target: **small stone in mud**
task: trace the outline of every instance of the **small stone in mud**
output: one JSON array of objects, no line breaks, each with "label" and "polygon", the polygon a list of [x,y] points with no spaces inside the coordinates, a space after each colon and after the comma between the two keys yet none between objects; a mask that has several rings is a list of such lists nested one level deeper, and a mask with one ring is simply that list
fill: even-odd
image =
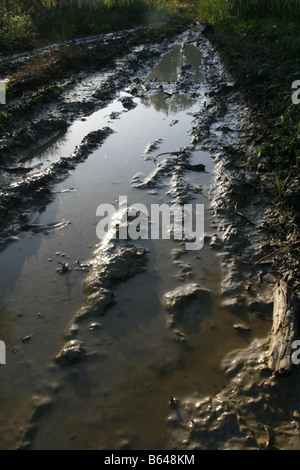
[{"label": "small stone in mud", "polygon": [[119,118],[120,114],[119,112],[112,112],[109,117],[110,117],[110,119],[114,120]]},{"label": "small stone in mud", "polygon": [[88,329],[91,331],[97,330],[97,329],[101,328],[101,324],[97,322],[93,322],[89,324]]},{"label": "small stone in mud", "polygon": [[137,105],[133,100],[131,97],[121,97],[120,100],[122,104],[125,109],[130,110],[136,107]]},{"label": "small stone in mud", "polygon": [[70,271],[70,269],[68,265],[69,264],[63,263],[58,263],[61,265],[58,269],[57,267],[57,272],[62,273],[62,274]]},{"label": "small stone in mud", "polygon": [[71,340],[65,344],[59,352],[55,357],[55,359],[60,365],[65,366],[73,364],[78,362],[83,359],[84,356],[86,352],[86,350],[82,342],[78,340]]},{"label": "small stone in mud", "polygon": [[176,336],[175,339],[176,342],[182,343],[186,343],[186,339],[184,333],[183,333],[179,330],[175,330],[174,332]]},{"label": "small stone in mud", "polygon": [[[210,291],[206,289],[201,288],[198,284],[188,284],[178,288],[164,295],[164,305],[166,309],[172,313],[176,314],[181,312],[189,303],[195,300],[201,300],[207,302],[210,298]],[[200,301],[199,303],[199,311],[200,309]]]},{"label": "small stone in mud", "polygon": [[171,427],[172,427],[176,428],[181,426],[181,422],[179,420],[177,416],[169,416],[167,420],[167,424]]},{"label": "small stone in mud", "polygon": [[131,448],[130,440],[129,442],[127,439],[124,439],[120,441],[117,445],[117,449],[122,450],[130,450]]},{"label": "small stone in mud", "polygon": [[177,399],[172,396],[171,397],[169,402],[169,406],[172,408],[176,408],[178,407],[178,403]]},{"label": "small stone in mud", "polygon": [[30,339],[31,341],[32,335],[29,335],[27,336],[23,338],[22,337],[22,342],[25,343],[29,341]]},{"label": "small stone in mud", "polygon": [[300,421],[300,412],[297,410],[296,409],[293,413],[293,419],[297,421]]},{"label": "small stone in mud", "polygon": [[238,331],[249,331],[252,329],[245,324],[241,323],[235,323],[232,327]]}]

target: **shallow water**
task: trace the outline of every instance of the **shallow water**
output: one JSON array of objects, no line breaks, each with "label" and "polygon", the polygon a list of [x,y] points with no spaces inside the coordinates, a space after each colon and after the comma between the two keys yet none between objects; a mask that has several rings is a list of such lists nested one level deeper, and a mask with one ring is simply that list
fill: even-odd
[{"label": "shallow water", "polygon": [[[239,333],[233,328],[237,316],[224,307],[221,284],[223,269],[218,254],[210,245],[210,234],[214,232],[214,221],[210,212],[210,201],[202,187],[210,188],[214,175],[214,162],[209,152],[190,142],[193,115],[204,107],[209,86],[209,71],[204,72],[202,65],[203,52],[192,42],[196,37],[194,32],[191,36],[183,35],[143,81],[144,92],[133,98],[136,108],[127,111],[118,98],[130,95],[126,90],[105,108],[73,123],[69,130],[52,145],[24,163],[33,173],[43,170],[58,159],[71,153],[89,132],[108,126],[115,132],[65,179],[55,186],[56,198],[31,221],[43,225],[72,220],[70,225],[46,233],[25,232],[0,253],[1,282],[0,302],[1,310],[0,324],[1,338],[7,344],[7,365],[0,370],[1,421],[0,438],[2,448],[16,448],[20,442],[29,442],[32,449],[115,449],[129,446],[133,449],[166,449],[169,444],[167,420],[171,395],[182,398],[195,394],[204,395],[218,392],[228,381],[219,366],[224,356],[233,349],[247,346],[252,338],[265,335],[270,326],[263,318],[239,314],[247,320],[251,331]],[[170,177],[163,174],[155,188],[138,189],[131,184],[133,176],[140,172],[146,177],[155,170],[154,157],[160,153],[177,151],[185,146],[190,149],[192,164],[206,164],[206,172],[185,172],[184,177],[199,188],[190,203],[205,204],[205,246],[199,251],[186,251],[183,244],[175,240],[138,240],[136,244],[149,249],[149,262],[146,271],[118,285],[115,292],[117,303],[98,321],[101,326],[91,331],[89,321],[79,325],[80,337],[88,345],[90,358],[65,370],[52,361],[64,340],[64,333],[72,322],[74,315],[85,303],[81,284],[87,272],[80,266],[90,260],[99,241],[96,235],[96,208],[103,203],[116,203],[121,195],[128,197],[128,204],[141,203],[147,205],[172,202]],[[190,282],[197,283],[211,291],[211,304],[202,307],[197,315],[183,316],[175,327],[185,336],[179,336],[170,324],[170,315],[163,306],[162,299],[165,293]],[[37,395],[51,398],[51,407],[38,419],[32,417],[32,397]],[[58,263],[68,263],[71,270],[65,274],[57,273]],[[187,90],[180,91],[180,75],[191,80]],[[20,438],[20,430],[28,428],[33,428]],[[157,147],[150,153],[148,145],[157,142]],[[210,74],[216,73],[216,64],[211,63]],[[183,253],[175,252],[179,247]]]}]

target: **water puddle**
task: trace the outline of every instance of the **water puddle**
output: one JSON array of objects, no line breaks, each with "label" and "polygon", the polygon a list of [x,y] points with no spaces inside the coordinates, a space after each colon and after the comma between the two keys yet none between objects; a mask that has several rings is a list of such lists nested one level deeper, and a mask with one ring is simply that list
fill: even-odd
[{"label": "water puddle", "polygon": [[[241,306],[238,317],[247,321],[248,328],[238,330],[232,326],[237,322],[236,312],[225,304],[221,283],[223,270],[217,250],[212,249],[214,221],[211,215],[209,191],[214,177],[215,165],[210,152],[191,142],[190,132],[194,116],[206,103],[211,77],[216,73],[217,63],[203,62],[204,51],[197,45],[197,32],[183,35],[147,76],[135,83],[104,108],[85,118],[74,122],[67,132],[48,148],[23,163],[34,174],[41,172],[61,158],[71,154],[89,132],[108,126],[113,130],[101,146],[63,180],[55,185],[55,198],[32,222],[16,241],[0,253],[1,280],[0,305],[1,338],[7,344],[7,365],[1,368],[1,423],[0,438],[3,448],[29,447],[33,449],[165,449],[170,445],[167,419],[169,414],[171,396],[183,398],[195,393],[200,395],[215,394],[229,382],[219,367],[224,355],[233,349],[246,347],[253,337],[263,336],[271,326],[261,317],[247,314]],[[78,323],[74,315],[85,306],[86,300],[82,286],[95,261],[95,246],[100,243],[96,235],[96,209],[101,204],[113,204],[117,207],[120,196],[126,196],[129,204],[142,203],[150,210],[151,204],[180,202],[205,205],[205,244],[200,251],[186,251],[184,242],[174,240],[138,240],[131,245],[147,250],[148,262],[143,271],[123,282],[118,281],[113,288],[114,303],[103,316],[92,315]],[[210,294],[208,300],[198,296],[198,291],[192,292],[198,302],[184,313],[169,310],[164,301],[166,293],[196,285]],[[86,360],[62,367],[53,360],[64,342],[74,338],[82,341],[87,351]],[[170,153],[182,151],[185,156],[182,162],[185,166],[178,167],[178,157]],[[187,165],[205,165],[205,172],[188,169]],[[130,109],[123,104],[131,102]],[[155,162],[157,154],[163,155]],[[105,257],[105,251],[97,255]]]}]

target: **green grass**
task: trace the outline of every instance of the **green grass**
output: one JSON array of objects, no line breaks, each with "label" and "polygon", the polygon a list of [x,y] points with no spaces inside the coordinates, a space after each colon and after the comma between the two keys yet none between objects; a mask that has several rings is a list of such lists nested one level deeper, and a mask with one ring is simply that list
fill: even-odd
[{"label": "green grass", "polygon": [[109,32],[143,25],[159,23],[172,20],[181,21],[191,17],[192,8],[190,1],[170,0],[82,0],[85,7],[80,7],[77,0],[30,0],[13,0],[9,2],[5,0],[0,0],[0,51],[5,52],[28,49],[40,44],[69,39],[86,35]]},{"label": "green grass", "polygon": [[207,19],[214,21],[230,16],[248,21],[257,18],[261,19],[266,18],[275,18],[283,20],[300,20],[299,4],[299,0],[200,0],[198,10],[201,17]]},{"label": "green grass", "polygon": [[31,17],[27,14],[17,11],[11,13],[4,9],[0,9],[0,50],[4,52],[12,52],[16,50],[32,48],[35,43],[36,35]]},{"label": "green grass", "polygon": [[41,88],[36,92],[32,94],[29,98],[26,98],[25,93],[22,97],[22,101],[21,105],[14,105],[10,106],[4,111],[0,111],[0,136],[4,133],[13,129],[19,117],[24,115],[24,113],[29,113],[35,110],[42,109],[45,104],[50,103],[57,99],[64,89],[64,86],[58,85],[53,85],[49,86],[45,86]]}]

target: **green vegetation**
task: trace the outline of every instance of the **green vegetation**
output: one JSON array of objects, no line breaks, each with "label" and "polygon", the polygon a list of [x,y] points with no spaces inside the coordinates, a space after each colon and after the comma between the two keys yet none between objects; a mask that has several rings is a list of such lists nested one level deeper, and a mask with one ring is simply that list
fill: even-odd
[{"label": "green vegetation", "polygon": [[[218,49],[250,107],[256,127],[256,150],[252,157],[245,162],[246,166],[265,174],[272,183],[275,205],[282,215],[282,225],[288,234],[298,232],[300,216],[300,105],[292,104],[292,83],[300,78],[300,0],[0,0],[0,52],[7,53],[24,50],[57,41],[98,33],[107,32],[144,25],[155,24],[157,29],[150,32],[141,30],[136,36],[136,44],[131,38],[126,45],[115,42],[113,53],[101,43],[87,49],[77,44],[65,45],[48,54],[34,55],[28,63],[8,72],[11,77],[7,92],[9,97],[22,96],[27,90],[42,87],[42,92],[24,100],[27,107],[36,107],[45,100],[53,79],[69,80],[81,70],[113,63],[114,59],[139,43],[145,43],[156,35],[172,30],[176,25],[195,18],[212,24],[213,30],[208,30],[209,37]],[[4,130],[16,114],[16,110],[6,109],[0,120],[0,129]],[[55,99],[60,90],[48,95]]]},{"label": "green vegetation", "polygon": [[227,17],[235,17],[247,21],[251,21],[256,18],[260,19],[267,18],[274,18],[288,20],[300,20],[299,1],[297,0],[201,0],[199,3],[199,12],[201,16],[214,21],[218,21]]},{"label": "green vegetation", "polygon": [[16,0],[12,1],[6,0],[0,0],[0,51],[5,52],[28,49],[40,44],[98,33],[108,32],[148,24],[159,23],[166,20],[190,17],[191,5],[190,1],[172,0]]},{"label": "green vegetation", "polygon": [[286,237],[295,236],[299,232],[300,206],[300,106],[292,103],[292,83],[300,78],[300,2],[296,0],[201,0],[198,6],[198,13],[201,20],[210,22],[213,26],[213,31],[210,36],[235,79],[247,102],[251,105],[253,120],[257,125],[257,151],[246,164],[265,174],[273,189],[274,205],[281,215],[279,228],[283,230]]},{"label": "green vegetation", "polygon": [[46,86],[42,87],[35,92],[28,98],[26,98],[25,93],[22,97],[22,101],[21,105],[13,105],[9,107],[4,111],[0,112],[0,135],[5,132],[14,128],[14,124],[15,124],[18,117],[35,110],[41,109],[46,104],[52,102],[57,99],[67,85],[66,83],[65,87],[60,85],[54,85]]}]

